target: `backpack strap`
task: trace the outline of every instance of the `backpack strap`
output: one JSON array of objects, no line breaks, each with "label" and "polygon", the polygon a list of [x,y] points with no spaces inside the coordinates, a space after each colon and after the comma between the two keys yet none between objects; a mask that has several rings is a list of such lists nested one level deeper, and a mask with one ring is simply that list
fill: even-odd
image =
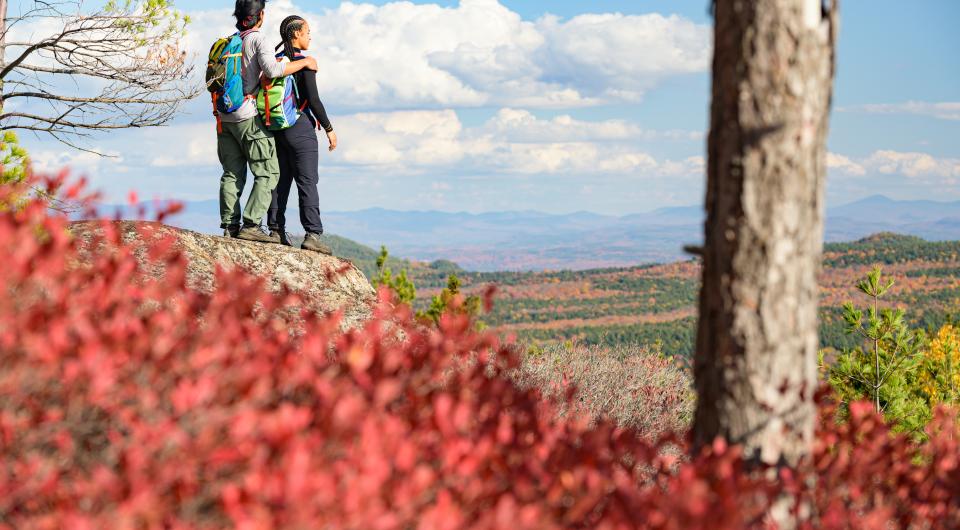
[{"label": "backpack strap", "polygon": [[262,77],[261,80],[262,87],[262,91],[264,96],[264,105],[265,109],[264,116],[265,125],[270,128],[271,122],[271,109],[269,97],[270,90],[269,90],[272,86],[272,80],[268,82],[267,81],[266,77]]},{"label": "backpack strap", "polygon": [[306,101],[301,102],[301,98],[299,93],[298,86],[295,73],[289,76],[292,84],[293,89],[293,93],[296,101],[300,104],[300,110],[301,112],[306,105]]},{"label": "backpack strap", "polygon": [[[308,107],[309,103],[308,98],[301,98],[299,91],[297,80],[297,73],[288,76],[293,87],[293,91],[298,108],[298,112],[303,112]],[[301,58],[303,57],[300,53],[294,56]]]},{"label": "backpack strap", "polygon": [[225,64],[228,64],[229,59],[234,58],[238,58],[238,60],[234,62],[234,69],[233,73],[236,74],[238,68],[242,68],[242,53],[236,53],[232,54],[223,54],[221,57]]},{"label": "backpack strap", "polygon": [[256,29],[251,29],[244,31],[238,31],[237,34],[241,40],[241,48],[240,46],[241,51],[240,55],[241,59],[238,60],[239,65],[241,71],[240,74],[242,76],[245,68],[242,60],[243,44],[244,40],[249,34],[260,31]]}]

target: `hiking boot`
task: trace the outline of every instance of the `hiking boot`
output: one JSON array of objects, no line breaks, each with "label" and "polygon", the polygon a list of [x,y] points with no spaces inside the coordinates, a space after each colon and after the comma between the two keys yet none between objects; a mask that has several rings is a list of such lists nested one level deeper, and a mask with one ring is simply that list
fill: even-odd
[{"label": "hiking boot", "polygon": [[290,240],[289,233],[282,229],[278,229],[270,228],[270,237],[275,237],[279,238],[281,245],[291,247],[293,246]]},{"label": "hiking boot", "polygon": [[223,237],[228,238],[237,238],[240,231],[240,225],[230,225],[224,228]]},{"label": "hiking boot", "polygon": [[238,239],[257,242],[278,244],[281,242],[280,237],[272,234],[268,234],[260,225],[244,225],[237,235]]},{"label": "hiking boot", "polygon": [[307,232],[301,245],[301,249],[308,250],[327,255],[332,255],[332,250],[326,245],[321,242],[318,234]]}]

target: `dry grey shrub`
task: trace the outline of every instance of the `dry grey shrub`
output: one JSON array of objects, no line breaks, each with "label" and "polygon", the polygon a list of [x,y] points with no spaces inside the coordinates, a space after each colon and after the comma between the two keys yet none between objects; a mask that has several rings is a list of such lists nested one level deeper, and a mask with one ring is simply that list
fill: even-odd
[{"label": "dry grey shrub", "polygon": [[[521,387],[537,387],[547,396],[561,396],[567,384],[575,384],[577,391],[574,401],[578,410],[589,413],[593,418],[603,417],[613,420],[623,427],[635,429],[641,437],[651,439],[668,432],[682,433],[688,430],[692,417],[695,400],[690,373],[678,360],[664,355],[655,348],[631,345],[619,345],[614,348],[576,344],[568,342],[528,348],[515,378]],[[570,413],[569,407],[563,407],[560,414]]]}]

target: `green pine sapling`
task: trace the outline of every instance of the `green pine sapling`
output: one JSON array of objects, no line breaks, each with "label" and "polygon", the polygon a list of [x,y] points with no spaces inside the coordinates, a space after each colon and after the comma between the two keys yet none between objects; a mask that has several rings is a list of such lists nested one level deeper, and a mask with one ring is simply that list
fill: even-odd
[{"label": "green pine sapling", "polygon": [[830,382],[846,403],[867,396],[873,401],[876,411],[882,413],[908,431],[920,430],[926,421],[929,409],[911,390],[919,361],[919,355],[926,342],[922,330],[911,330],[906,322],[904,309],[881,308],[881,301],[893,285],[895,281],[883,279],[880,267],[876,267],[857,283],[857,289],[871,300],[865,312],[850,302],[843,303],[843,316],[846,333],[859,336],[863,341],[863,346],[844,350],[829,369]]},{"label": "green pine sapling", "polygon": [[442,290],[440,294],[433,297],[429,308],[424,312],[417,315],[426,317],[430,319],[435,323],[439,323],[441,315],[448,311],[452,310],[460,314],[465,314],[469,315],[477,322],[478,328],[482,329],[485,325],[481,322],[475,320],[481,314],[481,301],[479,297],[475,295],[470,295],[462,298],[458,306],[454,306],[454,300],[460,295],[460,281],[456,274],[450,274],[448,277],[448,284],[446,288]]},{"label": "green pine sapling", "polygon": [[416,288],[413,282],[407,278],[406,270],[401,270],[399,274],[394,276],[390,268],[386,266],[389,255],[386,247],[382,245],[380,254],[377,258],[376,262],[378,273],[373,279],[373,285],[378,288],[382,286],[389,288],[400,303],[412,305],[416,297]]}]

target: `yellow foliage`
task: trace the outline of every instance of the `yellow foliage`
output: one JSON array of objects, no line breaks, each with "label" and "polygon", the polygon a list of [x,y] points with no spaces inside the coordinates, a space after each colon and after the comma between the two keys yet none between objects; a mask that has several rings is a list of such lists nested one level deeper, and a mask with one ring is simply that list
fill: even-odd
[{"label": "yellow foliage", "polygon": [[947,324],[940,329],[935,337],[930,343],[929,349],[925,352],[922,364],[923,368],[920,375],[920,383],[923,390],[930,398],[931,404],[956,402],[960,391],[960,327]]}]

